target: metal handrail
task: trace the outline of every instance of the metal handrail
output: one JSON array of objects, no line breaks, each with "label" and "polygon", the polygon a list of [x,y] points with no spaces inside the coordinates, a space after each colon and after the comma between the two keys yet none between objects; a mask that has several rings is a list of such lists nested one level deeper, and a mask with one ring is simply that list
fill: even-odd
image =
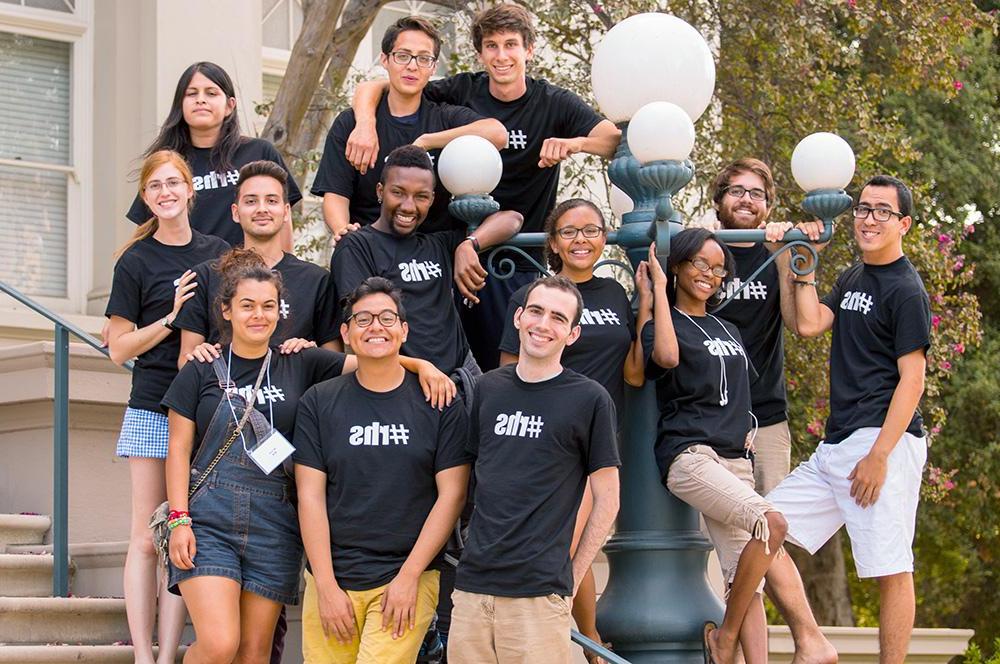
[{"label": "metal handrail", "polygon": [[[68,507],[68,469],[69,461],[68,438],[68,409],[69,335],[72,334],[93,348],[110,357],[108,349],[104,347],[88,333],[4,282],[0,280],[0,290],[30,309],[54,323],[54,381],[53,404],[53,497],[52,520],[53,552],[53,596],[66,598],[69,594]],[[131,360],[122,366],[131,372],[133,365]]]}]

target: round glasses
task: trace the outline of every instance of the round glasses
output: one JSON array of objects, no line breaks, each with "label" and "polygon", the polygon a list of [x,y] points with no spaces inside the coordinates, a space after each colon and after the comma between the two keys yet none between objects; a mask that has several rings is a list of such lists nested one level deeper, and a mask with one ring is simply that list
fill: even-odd
[{"label": "round glasses", "polygon": [[597,238],[605,232],[605,229],[595,225],[588,225],[582,228],[578,228],[570,226],[562,228],[556,231],[557,235],[563,239],[569,240],[573,240],[581,233],[585,238],[592,239]]},{"label": "round glasses", "polygon": [[152,181],[147,183],[144,187],[145,191],[152,194],[158,194],[164,187],[170,190],[175,191],[179,190],[186,184],[185,180],[178,178],[170,178],[164,181]]},{"label": "round glasses", "polygon": [[380,324],[386,327],[390,327],[396,324],[400,317],[398,313],[394,311],[386,309],[376,313],[365,311],[361,311],[353,313],[346,319],[349,323],[352,319],[357,326],[362,328],[370,326],[377,317]]}]

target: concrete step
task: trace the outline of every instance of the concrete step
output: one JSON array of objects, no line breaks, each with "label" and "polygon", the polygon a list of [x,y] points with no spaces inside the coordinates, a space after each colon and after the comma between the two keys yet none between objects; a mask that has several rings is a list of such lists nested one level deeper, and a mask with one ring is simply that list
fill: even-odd
[{"label": "concrete step", "polygon": [[27,544],[42,544],[46,534],[51,526],[51,521],[50,517],[42,515],[14,514],[0,514],[0,553],[3,553],[8,545]]},{"label": "concrete step", "polygon": [[[73,662],[89,662],[102,664],[129,663],[134,661],[132,645],[77,645],[57,644],[55,645],[11,646],[0,645],[0,663],[33,664],[37,663],[54,664]],[[181,663],[186,646],[181,646],[175,662]]]},{"label": "concrete step", "polygon": [[101,645],[127,640],[129,636],[125,612],[125,601],[120,598],[94,598],[76,597],[64,598],[42,597],[0,597],[0,643],[11,645],[38,645],[52,643],[70,643],[88,645]]},{"label": "concrete step", "polygon": [[54,557],[50,554],[8,554],[0,554],[0,597],[49,597],[52,593],[52,578]]}]

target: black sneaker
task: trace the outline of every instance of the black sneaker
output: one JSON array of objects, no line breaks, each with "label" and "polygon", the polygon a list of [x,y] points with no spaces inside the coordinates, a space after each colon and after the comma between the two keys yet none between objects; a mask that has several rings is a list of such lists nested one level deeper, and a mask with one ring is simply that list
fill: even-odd
[{"label": "black sneaker", "polygon": [[444,653],[444,645],[436,628],[432,627],[428,629],[415,662],[427,664],[439,664],[443,661]]}]

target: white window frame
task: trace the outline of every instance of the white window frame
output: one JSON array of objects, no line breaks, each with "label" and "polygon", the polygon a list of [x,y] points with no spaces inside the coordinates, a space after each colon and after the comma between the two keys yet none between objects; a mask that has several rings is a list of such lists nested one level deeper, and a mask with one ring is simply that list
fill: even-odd
[{"label": "white window frame", "polygon": [[[70,164],[66,166],[4,160],[0,161],[5,166],[30,166],[45,170],[65,173],[67,180],[66,261],[66,297],[30,296],[37,301],[61,313],[85,313],[87,296],[93,277],[93,138],[94,0],[76,0],[74,13],[24,7],[0,3],[0,31],[70,43]],[[4,296],[0,300],[0,309],[12,310],[13,300]]]}]

